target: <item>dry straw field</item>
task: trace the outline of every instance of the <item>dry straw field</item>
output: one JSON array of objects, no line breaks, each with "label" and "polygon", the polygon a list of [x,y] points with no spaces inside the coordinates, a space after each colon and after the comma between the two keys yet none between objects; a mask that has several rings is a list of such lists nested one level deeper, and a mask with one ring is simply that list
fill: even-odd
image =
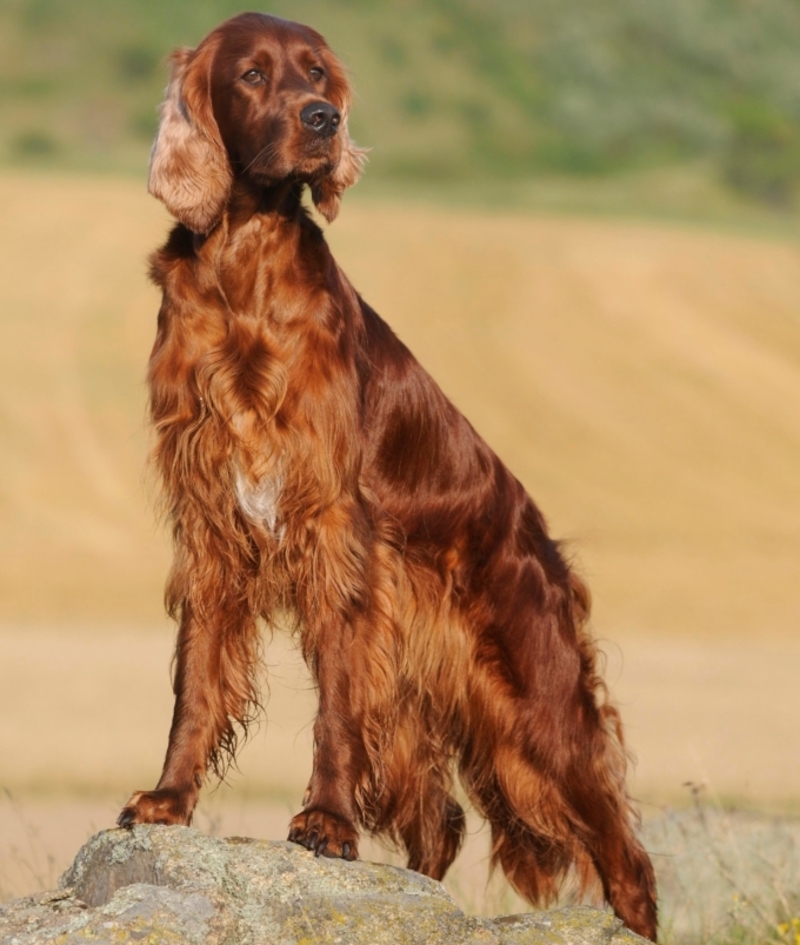
[{"label": "dry straw field", "polygon": [[[539,501],[555,533],[567,539],[595,594],[595,633],[608,643],[609,675],[639,761],[633,786],[648,812],[685,798],[688,780],[726,801],[791,811],[800,806],[800,711],[796,697],[800,650],[800,246],[776,240],[643,223],[459,211],[359,201],[355,195],[328,234],[338,258],[358,289],[387,319]],[[8,174],[0,176],[0,782],[11,794],[0,800],[0,894],[48,884],[91,830],[109,825],[128,790],[155,782],[171,713],[168,674],[171,633],[160,614],[160,594],[169,551],[153,516],[151,489],[143,472],[146,443],[143,377],[159,299],[145,279],[145,257],[167,231],[167,216],[137,182]],[[233,788],[208,797],[198,826],[280,839],[307,773],[313,694],[284,641],[268,649],[273,692],[268,723],[245,752]],[[466,856],[479,861],[486,853],[476,845]]]}]

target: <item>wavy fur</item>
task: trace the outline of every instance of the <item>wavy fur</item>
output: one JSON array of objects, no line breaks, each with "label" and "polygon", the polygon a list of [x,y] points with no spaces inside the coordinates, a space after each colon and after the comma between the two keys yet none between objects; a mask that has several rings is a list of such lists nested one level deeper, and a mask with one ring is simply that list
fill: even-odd
[{"label": "wavy fur", "polygon": [[[300,201],[308,185],[321,212],[332,220],[344,189],[356,181],[363,156],[346,135],[349,89],[342,70],[318,33],[275,18],[246,13],[216,29],[196,50],[177,53],[151,169],[151,188],[181,221],[152,260],[152,277],[164,294],[148,375],[155,455],[174,536],[175,558],[167,589],[167,608],[180,625],[175,665],[175,710],[162,777],[155,791],[135,793],[119,822],[189,823],[207,769],[222,772],[257,709],[258,624],[287,609],[295,614],[301,650],[319,687],[314,764],[302,811],[292,821],[289,838],[328,856],[356,857],[359,826],[393,839],[407,850],[410,867],[441,879],[456,855],[464,835],[464,813],[452,794],[456,777],[492,826],[493,857],[519,891],[534,902],[551,901],[565,877],[576,876],[583,891],[596,887],[634,931],[656,938],[653,868],[634,834],[635,818],[625,788],[626,758],[618,712],[607,699],[587,625],[589,595],[564,558],[533,501],[375,312],[352,289]],[[313,127],[300,115],[321,101],[329,118]]]}]

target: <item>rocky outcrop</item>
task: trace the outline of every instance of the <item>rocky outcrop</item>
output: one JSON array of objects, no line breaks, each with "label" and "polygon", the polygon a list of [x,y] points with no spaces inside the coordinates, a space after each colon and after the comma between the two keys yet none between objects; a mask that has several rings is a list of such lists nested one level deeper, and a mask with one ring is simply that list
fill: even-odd
[{"label": "rocky outcrop", "polygon": [[634,945],[645,941],[624,928],[613,915],[584,906],[487,920],[464,915],[439,883],[413,872],[389,866],[318,858],[294,844],[266,842],[240,838],[213,839],[187,828],[139,826],[129,830],[111,830],[97,834],[80,851],[72,867],[61,877],[59,890],[18,899],[0,908],[0,944],[8,945],[140,943],[144,945],[357,945],[587,945]]}]

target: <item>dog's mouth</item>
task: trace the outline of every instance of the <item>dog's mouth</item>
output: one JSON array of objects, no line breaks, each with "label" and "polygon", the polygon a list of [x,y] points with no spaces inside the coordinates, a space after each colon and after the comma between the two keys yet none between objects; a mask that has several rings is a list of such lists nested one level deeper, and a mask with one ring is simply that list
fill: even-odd
[{"label": "dog's mouth", "polygon": [[301,153],[297,155],[293,163],[293,173],[299,178],[307,180],[317,180],[334,172],[339,162],[341,155],[341,146],[337,137],[332,136],[325,138],[315,137],[303,142]]},{"label": "dog's mouth", "polygon": [[329,138],[327,141],[315,140],[306,143],[293,154],[278,155],[267,145],[253,160],[239,162],[239,173],[257,180],[266,186],[285,180],[291,180],[307,183],[314,183],[334,172],[340,160],[341,149]]}]

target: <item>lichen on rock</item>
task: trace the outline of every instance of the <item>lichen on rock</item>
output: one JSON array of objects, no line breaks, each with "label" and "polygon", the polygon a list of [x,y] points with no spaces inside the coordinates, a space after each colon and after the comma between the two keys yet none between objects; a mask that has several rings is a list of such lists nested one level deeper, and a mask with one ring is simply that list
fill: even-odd
[{"label": "lichen on rock", "polygon": [[134,942],[144,945],[337,945],[598,945],[632,945],[645,941],[627,930],[612,914],[583,906],[488,920],[464,915],[441,884],[412,871],[384,865],[319,858],[293,844],[235,838],[214,839],[184,827],[136,826],[129,830],[109,830],[97,834],[86,843],[60,881],[59,890],[18,899],[0,908],[0,944],[5,945],[77,945],[90,942],[100,945]]}]

